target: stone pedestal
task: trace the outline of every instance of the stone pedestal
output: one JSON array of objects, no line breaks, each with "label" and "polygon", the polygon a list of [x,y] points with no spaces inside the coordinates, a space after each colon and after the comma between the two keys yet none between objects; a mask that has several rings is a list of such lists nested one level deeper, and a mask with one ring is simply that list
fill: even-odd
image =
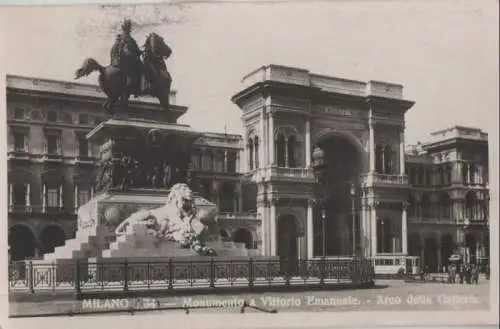
[{"label": "stone pedestal", "polygon": [[[78,210],[78,229],[75,239],[66,241],[65,245],[55,249],[54,253],[46,255],[43,259],[63,264],[68,260],[86,260],[93,259],[98,262],[108,259],[122,260],[127,259],[141,259],[151,261],[162,259],[193,257],[198,256],[193,250],[181,248],[176,242],[158,240],[156,237],[147,235],[144,227],[132,227],[124,235],[116,236],[115,231],[118,225],[132,214],[141,210],[149,210],[164,206],[171,187],[177,183],[189,183],[188,169],[192,145],[200,135],[192,130],[188,126],[151,120],[113,118],[101,123],[86,136],[94,144],[99,144],[101,153],[99,169],[96,179],[96,193],[94,198]],[[239,256],[248,257],[247,249],[241,248],[234,244],[218,240],[207,243],[221,256]],[[195,194],[194,205],[198,210],[208,213],[215,212],[216,205]]]},{"label": "stone pedestal", "polygon": [[102,123],[87,135],[92,144],[100,145],[100,158],[99,169],[96,179],[96,191],[101,192],[121,190],[126,191],[132,188],[147,189],[167,189],[177,183],[189,183],[189,166],[192,144],[201,136],[188,126],[147,120],[110,119]]}]

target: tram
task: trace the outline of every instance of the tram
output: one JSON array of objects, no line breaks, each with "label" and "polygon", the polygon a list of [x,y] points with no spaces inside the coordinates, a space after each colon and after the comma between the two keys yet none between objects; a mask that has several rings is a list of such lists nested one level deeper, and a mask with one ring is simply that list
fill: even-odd
[{"label": "tram", "polygon": [[376,274],[393,275],[418,275],[420,271],[420,257],[416,256],[392,255],[377,255],[373,257],[375,272]]}]

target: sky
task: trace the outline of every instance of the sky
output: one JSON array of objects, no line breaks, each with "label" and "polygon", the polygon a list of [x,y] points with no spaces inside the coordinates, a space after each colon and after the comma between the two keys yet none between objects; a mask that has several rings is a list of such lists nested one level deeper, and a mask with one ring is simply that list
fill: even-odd
[{"label": "sky", "polygon": [[[490,133],[498,130],[498,1],[411,1],[372,1],[301,1],[247,2],[243,1],[158,3],[121,6],[108,5],[36,6],[4,7],[0,9],[0,29],[11,33],[3,33],[4,69],[5,73],[55,79],[72,80],[74,72],[86,57],[94,58],[104,65],[109,65],[109,51],[123,18],[131,18],[136,24],[133,35],[141,45],[147,33],[156,32],[163,36],[174,52],[166,64],[173,77],[173,88],[178,92],[177,103],[189,107],[188,113],[180,120],[198,130],[219,132],[242,133],[241,112],[237,106],[231,103],[230,98],[242,88],[241,79],[245,74],[263,65],[272,63],[303,68],[315,73],[365,81],[376,80],[403,84],[405,98],[414,101],[416,105],[406,114],[406,142],[411,143],[428,140],[430,132],[456,125],[478,127]],[[96,73],[80,82],[96,83]]]}]

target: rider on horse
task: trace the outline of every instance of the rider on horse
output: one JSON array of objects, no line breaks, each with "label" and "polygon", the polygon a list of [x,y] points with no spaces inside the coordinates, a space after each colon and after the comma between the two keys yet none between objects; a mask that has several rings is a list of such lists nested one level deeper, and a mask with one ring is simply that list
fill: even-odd
[{"label": "rider on horse", "polygon": [[132,20],[126,19],[121,26],[122,30],[122,33],[118,35],[110,53],[111,61],[111,65],[124,71],[127,76],[127,85],[131,90],[133,94],[137,96],[140,92],[141,84],[142,66],[141,55],[142,53],[137,43],[130,34],[132,29]]}]

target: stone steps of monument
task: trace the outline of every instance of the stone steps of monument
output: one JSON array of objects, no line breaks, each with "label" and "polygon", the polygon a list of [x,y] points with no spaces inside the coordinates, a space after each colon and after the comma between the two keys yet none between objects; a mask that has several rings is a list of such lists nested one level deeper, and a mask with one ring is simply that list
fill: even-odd
[{"label": "stone steps of monument", "polygon": [[94,249],[97,241],[95,236],[84,235],[74,239],[66,240],[64,245],[55,248],[53,253],[48,254],[44,255],[44,260],[53,261],[57,259],[69,259],[82,258],[82,256],[86,255]]}]

